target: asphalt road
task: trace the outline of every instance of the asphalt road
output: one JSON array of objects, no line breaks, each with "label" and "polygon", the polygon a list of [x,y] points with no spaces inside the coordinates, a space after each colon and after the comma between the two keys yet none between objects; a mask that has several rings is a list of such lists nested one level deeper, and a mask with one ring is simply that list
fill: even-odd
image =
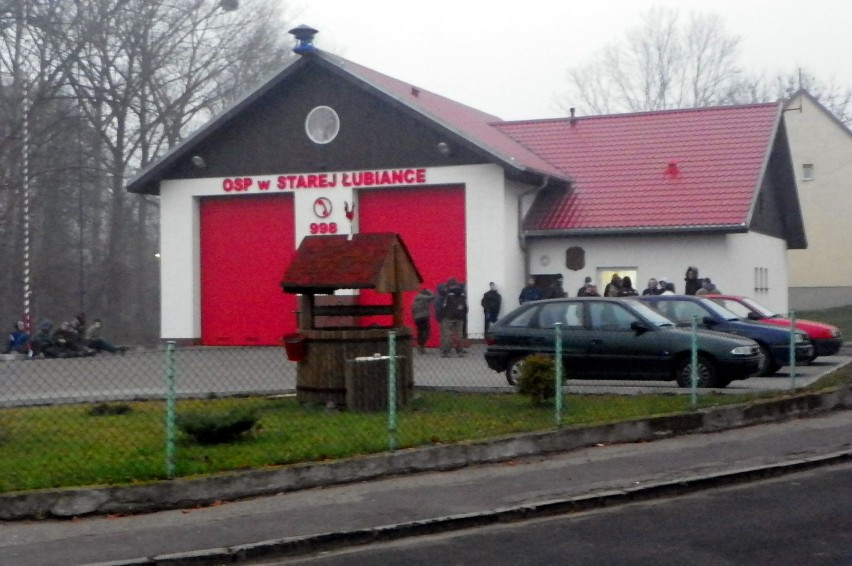
[{"label": "asphalt road", "polygon": [[596,564],[619,565],[691,564],[696,565],[763,564],[799,566],[804,565],[852,565],[852,463],[816,469],[789,476],[732,487],[715,489],[677,498],[669,498],[547,519],[461,531],[357,548],[298,559],[261,562],[266,565],[307,564],[319,566],[397,565],[414,566],[486,564],[493,566],[541,564]]},{"label": "asphalt road", "polygon": [[[201,397],[246,394],[277,394],[294,392],[296,382],[296,364],[287,360],[282,348],[272,347],[217,348],[213,347],[191,347],[177,349],[171,363],[164,349],[131,351],[124,355],[101,354],[92,358],[9,361],[0,362],[0,407],[45,404],[164,398],[168,385],[168,367],[175,368],[175,390],[180,397]],[[485,345],[475,344],[464,358],[441,358],[436,350],[429,350],[427,354],[416,354],[414,361],[415,385],[422,387],[474,390],[509,390],[504,374],[491,371],[484,362]],[[722,391],[734,393],[757,391],[781,391],[808,385],[820,376],[852,360],[852,355],[821,357],[811,366],[798,366],[795,381],[785,366],[773,377],[735,381]],[[688,389],[679,388],[671,381],[569,380],[565,393],[689,393]]]}]

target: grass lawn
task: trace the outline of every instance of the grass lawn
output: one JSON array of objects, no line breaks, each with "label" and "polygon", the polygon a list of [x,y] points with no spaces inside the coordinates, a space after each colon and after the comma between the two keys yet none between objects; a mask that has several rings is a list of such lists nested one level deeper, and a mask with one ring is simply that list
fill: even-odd
[{"label": "grass lawn", "polygon": [[[78,486],[132,484],[165,478],[165,418],[163,402],[137,402],[119,406],[127,412],[104,410],[104,406],[82,405],[4,409],[0,413],[0,492]],[[225,444],[201,445],[182,433],[177,434],[174,459],[176,476],[188,476],[226,471],[332,459],[387,451],[389,439],[386,415],[327,410],[323,407],[301,405],[293,398],[251,398],[178,401],[178,414],[221,412],[236,409],[254,409],[259,416],[258,425],[241,440]],[[482,439],[523,432],[554,429],[554,409],[533,406],[528,398],[510,394],[484,394],[441,392],[422,392],[398,413],[398,446],[402,448]],[[689,395],[619,396],[615,395],[569,396],[565,400],[564,425],[596,424],[654,415],[693,411]],[[737,403],[769,395],[716,395],[708,393],[699,397],[698,408]],[[846,367],[830,375],[808,389],[822,388],[852,382],[852,369]]]}]

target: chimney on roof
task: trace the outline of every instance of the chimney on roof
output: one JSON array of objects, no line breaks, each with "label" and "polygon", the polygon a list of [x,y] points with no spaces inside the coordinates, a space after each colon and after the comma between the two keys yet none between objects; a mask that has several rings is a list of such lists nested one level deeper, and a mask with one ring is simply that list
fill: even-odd
[{"label": "chimney on roof", "polygon": [[572,107],[569,109],[570,113],[570,117],[569,122],[571,126],[575,125],[577,121],[577,119],[575,116],[575,109],[576,108]]},{"label": "chimney on roof", "polygon": [[289,33],[293,35],[297,41],[297,43],[293,50],[296,54],[302,55],[309,54],[315,51],[317,49],[313,44],[314,37],[319,31],[306,25],[303,24],[289,30]]}]

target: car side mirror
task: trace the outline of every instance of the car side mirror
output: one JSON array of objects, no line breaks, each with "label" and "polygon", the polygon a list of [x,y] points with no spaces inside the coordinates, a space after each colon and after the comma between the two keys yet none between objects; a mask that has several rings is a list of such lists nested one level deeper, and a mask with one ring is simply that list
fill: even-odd
[{"label": "car side mirror", "polygon": [[631,330],[632,330],[638,335],[639,335],[650,330],[650,329],[647,325],[640,321],[633,321],[630,325]]},{"label": "car side mirror", "polygon": [[762,317],[757,313],[752,311],[749,311],[747,315],[748,320],[752,320],[756,321],[761,320]]},{"label": "car side mirror", "polygon": [[715,325],[717,323],[716,322],[712,317],[706,316],[702,318],[702,324],[707,327],[711,327]]}]

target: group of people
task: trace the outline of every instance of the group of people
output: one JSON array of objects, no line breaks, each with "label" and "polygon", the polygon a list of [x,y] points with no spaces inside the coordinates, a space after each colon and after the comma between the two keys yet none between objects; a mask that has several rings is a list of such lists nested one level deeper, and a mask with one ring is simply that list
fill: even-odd
[{"label": "group of people", "polygon": [[101,319],[96,319],[86,328],[85,313],[79,313],[70,321],[62,322],[55,330],[52,320],[43,320],[35,334],[31,336],[26,332],[24,323],[20,320],[16,322],[8,338],[7,345],[4,353],[17,353],[27,355],[28,357],[61,358],[92,356],[100,352],[124,353],[128,347],[114,345],[102,337],[103,323]]},{"label": "group of people", "polygon": [[[412,316],[416,325],[418,350],[425,354],[425,346],[431,335],[431,326],[430,322],[433,310],[435,319],[439,322],[441,334],[440,348],[442,357],[449,357],[453,351],[460,357],[466,354],[464,343],[465,327],[468,311],[468,306],[465,285],[454,278],[449,278],[446,283],[438,285],[437,293],[423,287],[415,297],[412,307]],[[496,291],[496,286],[491,282],[491,290]]]},{"label": "group of people", "polygon": [[[417,349],[423,354],[431,333],[431,319],[433,315],[439,324],[441,333],[440,342],[441,356],[448,357],[454,352],[461,357],[466,353],[464,345],[468,307],[465,285],[450,277],[446,283],[439,284],[436,292],[423,287],[415,297],[412,306],[412,315],[416,329]],[[619,297],[636,296],[640,294],[634,287],[630,276],[621,276],[615,273],[601,295],[592,277],[585,277],[584,285],[577,291],[577,296],[608,297]],[[520,304],[538,300],[568,297],[568,293],[563,288],[564,279],[557,275],[544,289],[538,285],[533,277],[529,278],[518,299]],[[491,324],[497,321],[502,305],[502,297],[494,282],[489,282],[489,290],[485,292],[481,300],[484,318],[484,330],[487,334]],[[712,283],[711,278],[698,278],[698,268],[690,266],[685,273],[685,295],[717,294],[722,292]],[[642,291],[640,295],[653,295],[676,294],[674,283],[664,277],[649,279],[647,288]]]}]

